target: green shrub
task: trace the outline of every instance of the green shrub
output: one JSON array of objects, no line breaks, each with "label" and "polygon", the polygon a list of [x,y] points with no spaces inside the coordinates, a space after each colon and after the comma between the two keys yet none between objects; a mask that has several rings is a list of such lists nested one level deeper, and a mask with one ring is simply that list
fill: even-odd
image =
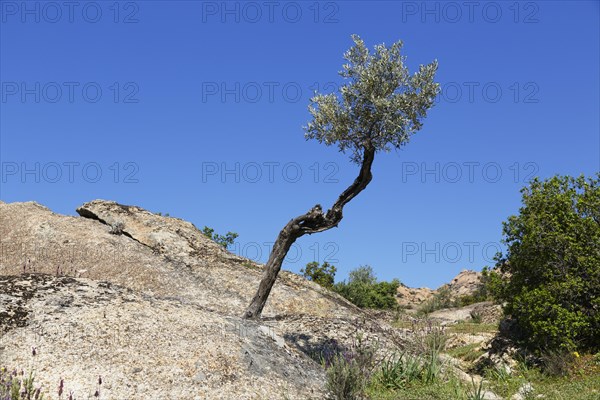
[{"label": "green shrub", "polygon": [[403,388],[412,383],[419,382],[429,384],[434,382],[441,376],[442,368],[442,364],[439,358],[439,354],[445,345],[445,339],[435,334],[430,333],[423,337],[423,343],[416,347],[424,346],[423,351],[418,354],[413,354],[405,352],[398,356],[394,355],[390,355],[383,360],[381,364],[378,376],[381,384],[386,387],[392,389],[398,389]]},{"label": "green shrub", "polygon": [[305,269],[300,269],[303,276],[312,281],[322,286],[330,289],[333,287],[335,274],[336,272],[336,267],[326,262],[319,266],[318,262],[311,262],[307,264]]},{"label": "green shrub", "polygon": [[447,286],[443,286],[429,299],[424,302],[419,308],[419,314],[428,314],[437,310],[446,308],[450,308],[455,306],[454,302],[451,297],[451,293],[449,288]]},{"label": "green shrub", "polygon": [[359,307],[364,308],[389,309],[397,307],[396,294],[400,283],[396,278],[390,282],[383,281],[379,283],[373,271],[370,266],[362,266],[350,272],[348,284],[345,281],[337,283],[332,289]]},{"label": "green shrub", "polygon": [[5,400],[23,400],[27,399],[42,400],[43,396],[39,387],[37,388],[34,387],[34,378],[33,371],[26,375],[23,370],[19,371],[15,370],[11,371],[4,367],[0,367],[0,399]]},{"label": "green shrub", "polygon": [[400,356],[390,355],[383,360],[381,365],[379,378],[381,383],[386,387],[392,389],[399,389],[404,387],[408,384],[422,379],[423,371],[423,361],[417,356],[406,353],[402,353]]},{"label": "green shrub", "polygon": [[494,295],[499,292],[499,288],[502,286],[503,282],[502,278],[497,268],[492,269],[486,266],[482,269],[482,273],[480,278],[481,284],[478,295],[486,300],[497,300]]},{"label": "green shrub", "polygon": [[522,205],[519,215],[510,217],[503,225],[504,241],[507,245],[506,255],[500,254],[496,256],[500,273],[492,273],[494,297],[506,302],[505,313],[513,319],[517,328],[513,336],[525,346],[537,351],[548,350],[600,350],[600,173],[595,178],[556,176],[545,181],[533,180],[528,187],[522,189]]},{"label": "green shrub", "polygon": [[375,357],[377,346],[366,343],[360,334],[356,338],[351,348],[345,351],[339,351],[332,355],[325,355],[322,359],[322,363],[326,370],[326,386],[333,398],[337,400],[348,400],[361,399],[370,380],[376,364]]},{"label": "green shrub", "polygon": [[341,354],[336,354],[332,360],[331,366],[327,369],[326,374],[327,381],[326,386],[335,400],[357,399],[361,392],[361,377],[359,369],[355,364],[348,360]]},{"label": "green shrub", "polygon": [[202,231],[205,236],[219,244],[225,248],[227,248],[234,243],[235,239],[239,236],[236,232],[229,232],[225,235],[222,235],[215,233],[214,229],[209,227],[205,226]]}]

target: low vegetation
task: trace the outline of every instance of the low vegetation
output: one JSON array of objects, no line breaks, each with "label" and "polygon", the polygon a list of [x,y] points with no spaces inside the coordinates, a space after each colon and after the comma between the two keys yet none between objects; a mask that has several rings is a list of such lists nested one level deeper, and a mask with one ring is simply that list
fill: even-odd
[{"label": "low vegetation", "polygon": [[491,275],[490,271],[488,267],[484,267],[480,280],[480,284],[473,293],[456,297],[453,296],[449,287],[448,286],[444,286],[438,289],[431,298],[427,300],[420,306],[418,310],[420,314],[428,314],[441,309],[462,307],[481,302],[493,300],[492,294],[490,291],[490,279],[495,279],[496,275]]},{"label": "low vegetation", "polygon": [[[32,368],[27,373],[24,370],[10,369],[6,367],[0,367],[0,400],[42,400],[47,399],[41,385],[35,384],[35,375]],[[76,400],[82,397],[76,397],[72,390],[67,391],[65,387],[65,381],[61,378],[58,383],[56,389],[56,398],[60,400]],[[95,386],[93,393],[84,398],[90,398],[99,399],[101,395],[102,377],[99,376]],[[35,357],[35,348],[33,351],[33,357]]]},{"label": "low vegetation", "polygon": [[375,274],[370,266],[362,266],[350,272],[348,282],[344,281],[337,283],[333,286],[333,290],[341,295],[359,307],[363,308],[386,309],[392,309],[397,307],[396,294],[401,281],[395,279],[390,282],[384,281],[378,281]]},{"label": "low vegetation", "polygon": [[381,359],[377,359],[377,344],[367,343],[359,334],[353,347],[329,357],[329,362],[323,362],[327,375],[327,386],[334,399],[342,400],[359,399],[368,396],[368,398],[378,398],[373,396],[389,394],[402,390],[414,384],[431,384],[439,380],[441,376],[442,364],[439,358],[439,341],[429,339],[429,336],[423,336],[420,345],[425,347],[426,351],[421,356],[409,351],[399,354],[390,354]]},{"label": "low vegetation", "polygon": [[599,357],[588,354],[565,360],[554,359],[558,362],[567,366],[562,376],[557,376],[543,368],[533,366],[522,360],[518,360],[516,365],[510,373],[500,369],[490,369],[486,371],[485,377],[491,390],[503,398],[510,398],[519,392],[530,392],[524,398],[542,398],[546,400],[590,400],[600,398],[600,364],[595,360]]},{"label": "low vegetation", "polygon": [[361,266],[350,272],[348,282],[344,281],[340,282],[334,284],[336,268],[325,261],[320,267],[317,262],[312,262],[307,264],[301,272],[306,278],[319,284],[341,295],[354,304],[362,308],[385,309],[394,309],[398,307],[396,296],[397,290],[400,284],[399,280],[395,279],[390,282],[378,280],[371,266]]},{"label": "low vegetation", "polygon": [[448,354],[453,357],[468,362],[472,362],[485,353],[481,348],[481,343],[472,343],[463,346],[457,347],[448,351]]},{"label": "low vegetation", "polygon": [[235,239],[240,236],[234,232],[229,232],[225,235],[222,235],[215,232],[213,228],[205,226],[202,231],[204,235],[218,244],[219,244],[225,248],[227,248],[235,243]]},{"label": "low vegetation", "polygon": [[498,331],[498,323],[484,323],[469,321],[461,321],[453,325],[448,326],[448,331],[453,333],[475,334],[480,333],[494,333]]},{"label": "low vegetation", "polygon": [[381,359],[376,357],[377,345],[358,338],[356,346],[328,358],[331,362],[323,364],[326,369],[327,386],[334,399],[344,400],[363,399],[447,399],[470,400],[481,399],[484,392],[483,384],[476,384],[459,379],[451,368],[442,361],[440,355],[444,348],[447,337],[443,328],[424,319],[415,327],[414,336],[404,352],[384,355]]},{"label": "low vegetation", "polygon": [[44,398],[40,387],[35,387],[34,382],[35,378],[32,372],[27,374],[22,370],[10,370],[5,367],[0,367],[0,400],[25,400],[29,399],[40,400]]}]

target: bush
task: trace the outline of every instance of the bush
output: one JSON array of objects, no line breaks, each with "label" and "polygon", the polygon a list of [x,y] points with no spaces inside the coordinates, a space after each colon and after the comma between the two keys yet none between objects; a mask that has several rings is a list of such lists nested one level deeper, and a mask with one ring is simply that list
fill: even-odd
[{"label": "bush", "polygon": [[42,400],[43,396],[39,387],[37,388],[34,387],[34,376],[32,372],[25,374],[23,370],[19,371],[15,370],[11,371],[5,367],[0,367],[0,399],[5,400],[23,400],[27,399]]},{"label": "bush", "polygon": [[338,283],[333,286],[333,290],[341,295],[359,307],[364,308],[389,309],[397,307],[396,294],[400,283],[396,278],[390,282],[383,281],[379,283],[373,271],[370,266],[362,266],[350,272],[348,284],[344,281]]},{"label": "bush", "polygon": [[423,362],[420,357],[406,353],[402,353],[400,356],[390,355],[383,360],[381,365],[379,378],[382,385],[387,388],[394,389],[399,389],[414,381],[421,381],[423,374]]},{"label": "bush", "polygon": [[305,269],[300,269],[303,276],[312,281],[322,286],[330,289],[333,287],[335,274],[336,272],[336,267],[329,264],[330,263],[324,262],[320,267],[318,262],[311,262],[307,264]]},{"label": "bush", "polygon": [[450,290],[447,286],[443,286],[429,299],[424,302],[419,308],[419,314],[428,314],[434,311],[441,309],[454,307],[455,305],[454,301],[452,300]]},{"label": "bush", "polygon": [[202,231],[205,236],[219,244],[225,248],[227,248],[234,243],[235,239],[239,236],[236,232],[229,232],[225,235],[221,235],[214,232],[214,229],[209,227],[205,226]]},{"label": "bush", "polygon": [[408,345],[408,351],[402,353],[398,356],[394,354],[387,356],[382,362],[379,371],[379,379],[381,384],[385,387],[392,389],[398,389],[403,388],[412,383],[417,382],[428,384],[435,382],[441,376],[442,366],[439,356],[445,347],[447,339],[443,327],[433,324],[432,321],[426,320],[422,326],[413,326],[413,343]]},{"label": "bush", "polygon": [[600,350],[600,173],[594,178],[559,176],[543,181],[536,179],[521,190],[523,205],[518,216],[511,216],[503,225],[503,235],[507,248],[506,255],[499,254],[496,258],[501,273],[492,273],[494,297],[506,302],[505,313],[513,319],[516,325],[516,339],[531,350]]},{"label": "bush", "polygon": [[493,269],[486,266],[482,270],[482,274],[480,278],[481,284],[480,289],[478,292],[479,296],[487,300],[494,300],[498,301],[499,299],[496,298],[503,284],[503,279],[498,267]]},{"label": "bush", "polygon": [[377,350],[376,346],[367,344],[362,338],[362,336],[358,335],[353,345],[346,351],[337,352],[336,354],[322,357],[322,363],[326,370],[326,385],[333,398],[337,400],[347,400],[360,399],[364,393],[365,389],[369,382],[375,365],[375,355]]}]

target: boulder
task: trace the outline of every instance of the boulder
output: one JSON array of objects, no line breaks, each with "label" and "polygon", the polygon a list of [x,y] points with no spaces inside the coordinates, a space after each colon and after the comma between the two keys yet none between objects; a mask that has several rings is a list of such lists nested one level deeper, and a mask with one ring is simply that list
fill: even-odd
[{"label": "boulder", "polygon": [[316,358],[333,343],[340,350],[350,348],[359,334],[368,342],[378,342],[380,354],[401,349],[405,342],[387,323],[378,320],[337,295],[291,272],[281,271],[259,323],[240,319],[260,281],[263,266],[231,253],[205,236],[190,222],[154,214],[139,207],[122,205],[112,201],[96,200],[78,207],[78,216],[59,215],[34,202],[0,204],[0,355],[2,364],[12,368],[34,368],[37,380],[48,390],[55,390],[60,379],[82,397],[95,387],[98,376],[102,376],[103,398],[187,399],[192,398],[324,398],[324,373]]}]

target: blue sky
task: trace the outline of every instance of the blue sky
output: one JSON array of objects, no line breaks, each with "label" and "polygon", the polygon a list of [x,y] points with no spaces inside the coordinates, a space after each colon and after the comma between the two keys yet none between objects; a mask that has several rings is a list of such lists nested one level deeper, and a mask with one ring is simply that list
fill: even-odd
[{"label": "blue sky", "polygon": [[374,178],[369,187],[347,206],[340,228],[298,240],[283,268],[298,272],[308,261],[328,261],[338,266],[338,281],[359,265],[371,264],[380,279],[398,278],[409,286],[438,287],[462,270],[492,265],[494,252],[501,247],[501,222],[519,210],[521,188],[532,176],[595,174],[600,168],[599,1],[476,2],[348,1],[328,2],[94,1],[58,2],[2,2],[1,6],[0,93],[0,199],[7,202],[36,200],[58,213],[74,215],[76,206],[96,198],[109,199],[190,220],[199,227],[207,225],[222,233],[231,230],[240,234],[234,252],[265,262],[271,244],[285,223],[319,202],[326,209],[355,177],[358,168],[334,148],[305,141],[302,128],[309,120],[307,106],[313,90],[329,91],[338,85],[343,52],[352,45],[350,34],[359,34],[369,46],[403,40],[409,69],[437,58],[442,92],[420,131],[403,150],[378,154],[373,168]]}]

